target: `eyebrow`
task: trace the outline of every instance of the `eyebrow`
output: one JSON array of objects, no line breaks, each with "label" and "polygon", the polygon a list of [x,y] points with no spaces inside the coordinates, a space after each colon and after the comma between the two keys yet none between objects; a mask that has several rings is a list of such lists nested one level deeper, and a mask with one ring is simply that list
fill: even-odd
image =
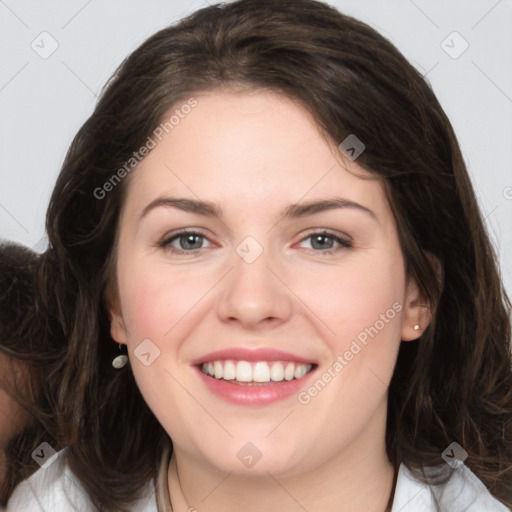
[{"label": "eyebrow", "polygon": [[[344,198],[336,197],[326,199],[287,205],[281,213],[280,218],[289,219],[298,219],[321,212],[336,209],[340,209],[349,208],[361,211],[372,217],[375,221],[379,222],[376,214],[368,208],[360,204]],[[146,216],[150,211],[158,207],[173,207],[183,211],[192,213],[206,217],[223,217],[222,209],[217,204],[210,202],[185,198],[165,197],[161,197],[154,200],[145,207],[140,216],[139,220]]]}]

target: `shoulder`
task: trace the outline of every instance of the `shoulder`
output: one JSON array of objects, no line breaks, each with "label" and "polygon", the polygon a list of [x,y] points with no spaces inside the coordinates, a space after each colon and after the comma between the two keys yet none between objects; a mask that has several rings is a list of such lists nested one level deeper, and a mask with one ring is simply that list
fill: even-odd
[{"label": "shoulder", "polygon": [[[441,512],[447,511],[454,512],[510,512],[510,509],[493,497],[481,481],[466,465],[462,464],[455,468],[449,480],[443,485],[428,485],[417,481],[405,465],[401,464],[399,469],[392,512],[427,512],[436,511],[434,496],[440,506]],[[425,469],[426,473],[433,476],[439,473],[439,469],[434,467]]]},{"label": "shoulder", "polygon": [[93,510],[94,508],[90,502],[78,479],[73,475],[66,462],[66,448],[45,461],[44,465],[35,473],[17,486],[8,503],[7,512],[27,511],[42,512],[50,509],[57,510],[65,505],[71,510]]},{"label": "shoulder", "polygon": [[[70,512],[87,510],[91,512],[95,509],[79,480],[71,471],[66,461],[66,449],[59,452],[34,474],[17,486],[8,503],[6,512],[46,512],[50,510],[65,510]],[[132,512],[156,512],[157,510],[153,485],[148,485],[147,496],[133,505]]]}]

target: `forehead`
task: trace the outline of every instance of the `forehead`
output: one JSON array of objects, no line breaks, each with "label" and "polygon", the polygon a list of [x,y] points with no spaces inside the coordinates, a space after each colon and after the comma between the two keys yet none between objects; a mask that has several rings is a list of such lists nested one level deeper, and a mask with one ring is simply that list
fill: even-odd
[{"label": "forehead", "polygon": [[[178,123],[165,133],[155,147],[130,176],[125,204],[142,204],[153,200],[157,195],[178,194],[221,202],[228,201],[232,204],[237,201],[249,210],[290,202],[336,195],[350,195],[350,199],[384,207],[386,202],[382,185],[375,175],[343,157],[336,144],[325,135],[309,112],[297,102],[277,93],[259,90],[249,92],[219,91],[195,95],[196,106],[180,116]],[[170,118],[181,106],[176,103],[164,118]]]}]

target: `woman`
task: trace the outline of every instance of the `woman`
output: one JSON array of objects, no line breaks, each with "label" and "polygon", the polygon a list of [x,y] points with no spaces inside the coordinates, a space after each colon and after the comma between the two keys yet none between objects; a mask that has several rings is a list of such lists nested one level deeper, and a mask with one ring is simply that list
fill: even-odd
[{"label": "woman", "polygon": [[40,454],[40,445],[44,442],[58,449],[58,443],[55,438],[56,426],[56,412],[52,407],[52,393],[47,386],[47,378],[52,374],[50,362],[54,362],[63,346],[58,324],[46,314],[38,292],[37,273],[42,258],[48,258],[47,254],[41,256],[21,245],[3,242],[0,246],[0,506],[6,506],[9,497],[16,486],[40,467],[36,453]]},{"label": "woman", "polygon": [[96,108],[71,145],[48,209],[47,230],[59,264],[58,279],[47,282],[70,344],[58,394],[68,445],[55,462],[19,486],[7,510],[237,510],[393,510],[507,510],[512,504],[512,412],[509,301],[500,282],[497,265],[453,130],[428,84],[389,42],[364,24],[314,0],[286,2],[243,0],[226,5],[209,7],[152,36],[124,62],[106,88]]}]

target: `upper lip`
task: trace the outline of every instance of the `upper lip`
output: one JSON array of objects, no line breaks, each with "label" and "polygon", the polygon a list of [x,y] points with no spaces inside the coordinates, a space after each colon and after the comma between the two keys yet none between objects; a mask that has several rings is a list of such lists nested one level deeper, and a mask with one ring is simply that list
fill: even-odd
[{"label": "upper lip", "polygon": [[287,361],[305,364],[316,364],[310,359],[296,355],[292,353],[272,348],[266,348],[250,349],[242,347],[234,347],[221,350],[215,351],[195,359],[190,363],[193,365],[199,365],[205,362],[224,360],[250,361],[254,362],[261,361]]}]

